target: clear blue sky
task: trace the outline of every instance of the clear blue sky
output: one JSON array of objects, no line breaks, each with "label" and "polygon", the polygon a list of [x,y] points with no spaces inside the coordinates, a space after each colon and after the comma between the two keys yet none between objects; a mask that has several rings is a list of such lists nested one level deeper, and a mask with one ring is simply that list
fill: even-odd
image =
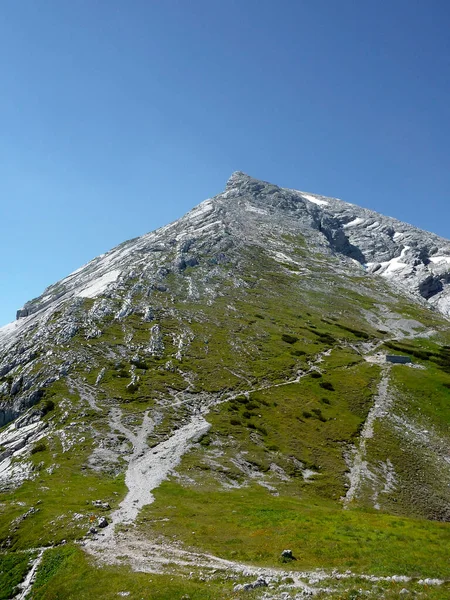
[{"label": "clear blue sky", "polygon": [[231,171],[239,170],[280,185],[339,197],[450,237],[450,1],[444,0],[190,0],[3,0],[0,17],[0,228],[0,325],[14,319],[17,308],[80,265],[117,244],[176,219],[200,201],[222,190]]}]

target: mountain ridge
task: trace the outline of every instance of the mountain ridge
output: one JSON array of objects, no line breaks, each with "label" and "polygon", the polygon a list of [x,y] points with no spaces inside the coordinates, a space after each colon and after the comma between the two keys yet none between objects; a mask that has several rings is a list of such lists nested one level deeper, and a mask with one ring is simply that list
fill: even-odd
[{"label": "mountain ridge", "polygon": [[22,597],[31,591],[34,598],[71,597],[114,597],[123,590],[139,600],[151,574],[159,586],[149,597],[172,598],[192,591],[194,598],[243,598],[246,594],[275,599],[313,594],[325,598],[353,597],[351,585],[375,597],[397,598],[402,588],[443,599],[447,591],[445,542],[450,516],[449,396],[450,384],[450,331],[446,260],[435,260],[450,253],[446,239],[336,199],[283,188],[235,172],[222,193],[201,203],[176,222],[115,247],[51,286],[21,309],[17,320],[0,331],[0,560],[16,564]]},{"label": "mountain ridge", "polygon": [[[316,216],[319,220],[308,225],[312,225],[324,234],[333,249],[367,266],[369,273],[384,274],[388,279],[393,270],[401,277],[408,291],[416,291],[423,297],[427,299],[434,297],[433,302],[443,314],[450,314],[450,302],[447,297],[447,289],[442,293],[450,280],[450,241],[433,233],[427,232],[392,217],[387,217],[369,209],[334,198],[277,187],[272,184],[254,179],[239,170],[231,175],[226,185],[225,191],[212,199],[207,199],[180,219],[174,222],[142,236],[125,242],[84,265],[59,282],[46,289],[41,296],[27,303],[17,311],[17,318],[24,317],[44,308],[46,299],[50,302],[58,299],[57,294],[53,298],[45,298],[49,291],[99,262],[104,258],[111,258],[112,262],[120,263],[120,254],[126,255],[126,248],[136,243],[135,251],[141,251],[151,236],[157,236],[185,220],[202,206],[206,207],[215,198],[239,198],[242,191],[250,186],[252,192],[259,191],[257,187],[269,188],[271,194],[264,194],[264,199],[270,201],[270,196],[277,191],[294,194],[300,201],[307,202],[305,208],[310,215]],[[361,228],[365,221],[365,228],[371,228],[378,238],[383,237],[383,243],[373,248],[374,237]],[[114,282],[118,275],[118,271],[110,270],[110,277],[103,280],[104,285]],[[354,241],[363,245],[362,250]],[[404,258],[396,264],[395,259]],[[326,209],[331,204],[333,211]],[[118,253],[119,257],[113,258],[114,253]],[[381,218],[382,224],[376,221]],[[405,242],[413,243],[412,247]],[[89,295],[89,289],[84,292]]]}]

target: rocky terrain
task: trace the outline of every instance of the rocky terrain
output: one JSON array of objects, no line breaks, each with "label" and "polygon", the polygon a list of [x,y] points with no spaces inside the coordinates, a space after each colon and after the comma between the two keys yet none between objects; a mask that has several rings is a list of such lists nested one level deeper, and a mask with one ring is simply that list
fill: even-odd
[{"label": "rocky terrain", "polygon": [[[223,193],[206,200],[173,224],[125,243],[85,265],[18,310],[16,321],[0,329],[0,544],[0,598],[117,598],[294,598],[312,595],[325,598],[398,597],[409,594],[432,598],[448,598],[448,549],[450,509],[449,399],[450,393],[450,242],[435,235],[340,200],[278,187],[237,172],[232,175]],[[385,358],[390,355],[405,357],[405,365]]]}]

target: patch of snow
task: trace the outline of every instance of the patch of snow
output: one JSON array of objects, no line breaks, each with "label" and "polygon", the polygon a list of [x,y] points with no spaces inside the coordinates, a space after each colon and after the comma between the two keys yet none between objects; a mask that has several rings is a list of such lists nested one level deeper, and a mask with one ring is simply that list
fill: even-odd
[{"label": "patch of snow", "polygon": [[404,233],[400,232],[395,232],[393,236],[393,240],[396,241],[398,241],[404,237]]},{"label": "patch of snow", "polygon": [[312,195],[301,192],[300,192],[302,197],[311,202],[317,205],[322,206],[329,205],[329,201],[321,200]]},{"label": "patch of snow", "polygon": [[402,250],[400,256],[392,258],[392,259],[378,263],[369,262],[365,265],[369,270],[377,264],[379,264],[381,268],[376,272],[384,276],[389,276],[398,271],[402,270],[413,271],[413,267],[402,261],[407,252],[410,248],[410,246],[405,246]]},{"label": "patch of snow", "polygon": [[367,227],[368,230],[374,229],[380,226],[380,225],[379,221],[375,221],[375,222],[368,226]]},{"label": "patch of snow", "polygon": [[429,259],[432,263],[436,264],[437,263],[450,263],[450,257],[448,256],[431,256],[433,257],[429,257]]},{"label": "patch of snow", "polygon": [[92,283],[80,291],[76,295],[79,297],[90,298],[94,298],[102,293],[106,289],[108,285],[116,281],[121,274],[121,270],[117,269],[107,272],[98,278]]},{"label": "patch of snow", "polygon": [[385,271],[384,269],[384,274],[389,274],[396,271],[404,269],[404,268],[410,266],[405,263],[401,261],[401,257],[397,257],[382,263],[381,262],[382,266],[386,266]]},{"label": "patch of snow", "polygon": [[364,223],[364,219],[358,217],[347,223],[342,227],[345,229],[349,228],[354,227],[363,223]]}]

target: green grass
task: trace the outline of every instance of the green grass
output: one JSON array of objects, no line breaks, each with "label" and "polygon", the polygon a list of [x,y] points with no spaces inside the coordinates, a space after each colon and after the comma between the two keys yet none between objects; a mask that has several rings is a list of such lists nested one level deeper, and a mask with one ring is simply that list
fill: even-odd
[{"label": "green grass", "polygon": [[426,370],[395,367],[392,371],[391,379],[393,384],[403,398],[407,398],[408,401],[403,403],[403,411],[420,423],[426,428],[428,424],[443,435],[448,435],[450,423],[450,374],[445,373],[432,363],[428,363]]},{"label": "green grass", "polygon": [[[437,432],[444,444],[448,437],[450,386],[449,357],[440,344],[450,344],[449,323],[437,314],[398,298],[384,281],[365,276],[339,277],[329,269],[340,261],[317,253],[307,254],[302,236],[286,236],[293,257],[312,269],[309,273],[293,275],[290,271],[300,269],[288,263],[280,265],[257,246],[245,249],[206,281],[218,292],[211,304],[188,297],[189,276],[202,291],[206,272],[196,268],[164,278],[170,292],[137,293],[135,303],[151,303],[155,322],[144,322],[139,311],[118,322],[110,314],[101,324],[102,336],[87,340],[83,327],[54,360],[55,367],[63,363],[66,350],[78,355],[71,374],[93,385],[101,369],[106,369],[96,398],[102,409],[98,414],[88,408],[59,380],[48,389],[38,408],[51,401],[55,405],[44,418],[59,429],[75,422],[85,438],[65,453],[56,434],[34,446],[32,478],[16,490],[0,495],[0,542],[14,550],[77,539],[85,534],[93,500],[99,498],[116,507],[125,494],[122,463],[101,474],[93,471],[86,464],[99,439],[110,433],[106,418],[109,406],[119,406],[129,421],[140,422],[145,409],[162,411],[162,419],[149,440],[151,446],[172,433],[178,416],[165,407],[176,393],[188,390],[194,403],[208,393],[223,400],[240,392],[242,397],[218,405],[207,417],[212,426],[209,432],[183,459],[177,471],[194,481],[196,485],[167,481],[155,492],[156,502],[143,510],[139,522],[148,535],[173,535],[186,544],[226,557],[264,565],[279,566],[279,552],[291,546],[296,556],[295,569],[323,567],[381,574],[397,573],[443,576],[448,565],[449,525],[406,517],[413,515],[434,518],[442,517],[442,503],[448,495],[447,481],[439,472],[427,447],[418,449],[388,423],[376,422],[374,439],[366,445],[374,473],[388,457],[393,460],[398,486],[396,493],[382,495],[382,506],[390,515],[363,508],[373,504],[371,486],[359,503],[362,508],[343,511],[339,500],[345,493],[348,467],[342,455],[357,438],[372,403],[380,375],[379,367],[367,364],[351,347],[366,341],[389,340],[389,335],[369,325],[362,309],[378,314],[382,305],[440,331],[434,339],[396,342],[389,350],[414,354],[426,371],[394,366],[391,372],[394,409],[416,424]],[[126,568],[96,568],[79,549],[69,544],[45,553],[32,598],[111,598],[128,589],[132,598],[232,598],[230,582],[183,580],[176,575],[154,576],[132,573]],[[318,352],[333,349],[320,365],[322,377],[306,376],[300,383],[274,387],[295,377],[299,369],[306,371]],[[5,559],[12,584],[23,575],[29,557],[12,552]],[[237,456],[244,460],[280,495],[276,496],[253,482],[232,462]],[[165,348],[161,357],[148,355],[151,326],[160,324]],[[177,359],[177,337],[185,327],[190,339]],[[128,389],[132,364],[141,380],[134,390]],[[272,469],[273,464],[283,469],[289,479],[281,480]],[[399,587],[384,590],[384,598],[398,597]],[[303,467],[316,472],[307,482],[302,475]],[[269,388],[244,397],[243,393],[260,386]],[[89,310],[95,302],[87,299],[79,311]],[[243,487],[232,490],[223,489],[224,482]],[[24,519],[20,518],[33,506],[39,510]],[[427,590],[428,598],[441,597],[439,591]],[[66,416],[60,404],[65,400],[70,409]],[[357,597],[342,591],[342,598]],[[234,278],[243,283],[237,291]],[[84,516],[77,522],[74,512]]]},{"label": "green grass", "polygon": [[[94,447],[94,443],[90,431],[85,425],[87,420],[92,425],[101,425],[103,419],[95,413],[87,411],[82,415],[71,415],[71,422],[76,424],[78,428],[76,435],[84,441],[76,443],[72,449],[64,452],[59,435],[49,434],[45,441],[34,445],[29,458],[32,468],[32,477],[13,490],[0,493],[0,543],[4,544],[8,539],[8,547],[14,550],[32,548],[60,542],[64,539],[74,539],[82,537],[87,532],[89,517],[93,512],[91,501],[100,498],[115,506],[125,494],[124,475],[115,473],[96,473],[87,466],[87,461]],[[59,405],[63,391],[61,384],[57,382],[51,396],[55,403],[55,408],[45,417],[51,423],[62,418],[62,410]],[[36,511],[26,518],[22,518],[32,506]],[[85,515],[82,519],[74,519],[74,513]],[[68,428],[66,432],[70,435],[72,429]],[[33,452],[38,447],[38,452]]]},{"label": "green grass", "polygon": [[6,600],[13,597],[17,590],[17,586],[24,579],[29,567],[30,554],[26,553],[17,553],[10,552],[6,553],[0,553],[0,600]]},{"label": "green grass", "polygon": [[133,600],[180,600],[189,598],[193,600],[210,600],[238,598],[255,598],[255,594],[240,595],[232,592],[232,583],[224,581],[224,577],[214,581],[201,581],[199,575],[192,578],[178,576],[169,574],[163,575],[140,573],[133,572],[125,566],[101,567],[95,565],[79,548],[70,545],[46,551],[38,571],[36,581],[33,587],[33,600],[90,600],[95,597],[104,600],[116,600],[120,592],[129,592],[128,599]]},{"label": "green grass", "polygon": [[[183,577],[174,573],[160,574],[132,572],[126,565],[103,566],[95,563],[78,548],[71,544],[46,551],[38,571],[32,594],[33,600],[89,600],[96,597],[107,600],[115,598],[124,593],[132,600],[216,600],[235,600],[260,598],[265,589],[259,590],[234,592],[233,588],[237,581],[251,581],[256,577],[231,579],[227,572],[200,571],[194,567],[191,575]],[[328,579],[323,582],[322,587],[333,587],[334,592],[319,593],[316,597],[338,600],[354,600],[365,597],[365,589],[374,593],[374,584],[354,576],[347,580],[339,581]],[[401,598],[400,590],[405,587],[412,593],[419,593],[433,600],[443,600],[448,597],[448,584],[441,587],[419,585],[415,581],[407,583],[401,582],[378,582],[375,586],[381,597],[391,600]],[[297,560],[286,565],[277,565],[291,570],[296,568]]]},{"label": "green grass", "polygon": [[189,546],[226,558],[267,566],[279,566],[281,550],[291,548],[297,560],[288,567],[297,570],[318,568],[346,570],[382,575],[399,574],[415,576],[444,577],[448,576],[448,562],[450,558],[450,529],[448,524],[391,516],[374,511],[342,510],[333,503],[319,498],[314,500],[281,496],[275,497],[258,485],[239,490],[221,491],[201,490],[197,488],[184,488],[174,481],[165,481],[155,493],[156,502],[142,511],[142,527],[148,536],[162,535],[182,541]]},{"label": "green grass", "polygon": [[[327,370],[323,377],[305,376],[300,382],[261,390],[225,403],[211,412],[207,417],[212,426],[208,435],[209,445],[201,444],[185,456],[179,470],[195,480],[200,485],[209,485],[213,489],[224,476],[230,482],[241,483],[247,480],[233,462],[237,455],[241,455],[250,463],[277,489],[285,492],[289,489],[292,494],[315,494],[338,501],[345,492],[347,466],[343,458],[342,447],[356,438],[372,403],[379,377],[379,367],[365,363],[358,363],[346,369],[339,368]],[[282,481],[269,470],[272,463],[282,468],[289,477],[289,481]],[[315,477],[304,481],[298,462],[317,473]],[[330,384],[331,390],[322,388],[323,384]],[[221,456],[216,456],[216,448],[221,448]]]}]

